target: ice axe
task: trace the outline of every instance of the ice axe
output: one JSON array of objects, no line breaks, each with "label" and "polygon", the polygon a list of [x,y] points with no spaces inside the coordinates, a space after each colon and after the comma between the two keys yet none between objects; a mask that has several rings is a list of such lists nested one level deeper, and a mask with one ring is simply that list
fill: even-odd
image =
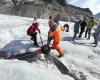
[{"label": "ice axe", "polygon": [[43,45],[43,43],[42,38],[40,32],[39,34],[42,45],[41,50],[42,53],[46,55],[50,53],[50,46],[46,44],[47,45]]},{"label": "ice axe", "polygon": [[40,39],[43,47],[43,41],[41,35],[41,33],[39,33]]}]

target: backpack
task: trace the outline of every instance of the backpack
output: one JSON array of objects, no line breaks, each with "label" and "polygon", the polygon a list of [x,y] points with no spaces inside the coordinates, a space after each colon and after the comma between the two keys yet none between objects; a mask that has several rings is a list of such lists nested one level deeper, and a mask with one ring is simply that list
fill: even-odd
[{"label": "backpack", "polygon": [[30,35],[32,32],[31,28],[32,30],[32,26],[30,26],[27,31],[27,35]]}]

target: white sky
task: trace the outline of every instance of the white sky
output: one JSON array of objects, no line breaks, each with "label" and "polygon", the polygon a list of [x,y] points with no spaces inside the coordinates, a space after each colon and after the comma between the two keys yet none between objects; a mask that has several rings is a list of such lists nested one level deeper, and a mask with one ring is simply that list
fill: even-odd
[{"label": "white sky", "polygon": [[92,14],[96,14],[100,12],[100,1],[98,0],[68,0],[70,4],[72,4],[76,6],[78,6],[84,8],[90,8],[90,10],[94,13]]}]

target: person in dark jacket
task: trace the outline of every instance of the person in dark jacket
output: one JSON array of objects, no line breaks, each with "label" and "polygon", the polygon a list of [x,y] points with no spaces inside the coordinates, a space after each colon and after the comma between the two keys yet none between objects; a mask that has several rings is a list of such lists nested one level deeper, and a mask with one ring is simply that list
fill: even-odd
[{"label": "person in dark jacket", "polygon": [[72,40],[74,41],[76,37],[79,32],[79,29],[81,20],[78,18],[76,18],[74,26],[74,34]]},{"label": "person in dark jacket", "polygon": [[63,28],[65,32],[69,32],[69,26],[66,22],[66,24],[64,24]]},{"label": "person in dark jacket", "polygon": [[27,33],[30,37],[31,35],[31,40],[35,41],[34,42],[34,45],[37,46],[38,46],[37,39],[37,31],[36,33],[37,29],[40,34],[40,29],[37,27],[39,26],[38,22],[33,23],[29,28],[28,27]]},{"label": "person in dark jacket", "polygon": [[81,28],[80,29],[79,37],[80,39],[84,31],[87,24],[87,23],[84,19],[80,24]]}]

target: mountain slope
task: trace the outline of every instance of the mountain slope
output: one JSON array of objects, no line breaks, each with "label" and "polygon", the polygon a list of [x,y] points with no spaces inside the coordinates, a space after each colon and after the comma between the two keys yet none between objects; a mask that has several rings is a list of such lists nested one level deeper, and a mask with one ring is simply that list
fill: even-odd
[{"label": "mountain slope", "polygon": [[92,15],[92,11],[91,13],[90,9],[86,8],[75,7],[75,6],[67,4],[66,0],[1,0],[0,3],[0,13],[5,14],[17,15],[29,17],[38,16],[36,17],[47,18],[49,14],[50,16],[51,14],[54,15],[60,11],[61,11],[62,15],[62,16],[66,17],[67,14],[67,16],[72,15],[83,15],[81,16],[86,15],[86,16],[88,15]]},{"label": "mountain slope", "polygon": [[96,18],[100,18],[100,13],[98,13],[94,16],[96,16]]}]

